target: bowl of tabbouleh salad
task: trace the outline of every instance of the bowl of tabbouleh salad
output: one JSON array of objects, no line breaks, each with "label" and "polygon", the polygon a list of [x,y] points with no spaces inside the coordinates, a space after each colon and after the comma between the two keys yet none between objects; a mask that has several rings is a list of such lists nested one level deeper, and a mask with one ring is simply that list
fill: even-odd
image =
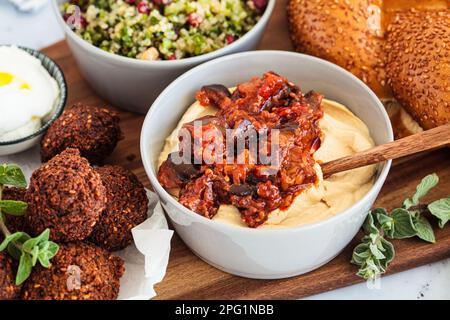
[{"label": "bowl of tabbouleh salad", "polygon": [[136,112],[145,113],[159,93],[175,78],[189,69],[203,62],[228,54],[255,49],[261,38],[275,4],[275,0],[90,0],[53,0],[53,7],[58,21],[65,32],[67,41],[82,73],[97,93],[116,106]]}]

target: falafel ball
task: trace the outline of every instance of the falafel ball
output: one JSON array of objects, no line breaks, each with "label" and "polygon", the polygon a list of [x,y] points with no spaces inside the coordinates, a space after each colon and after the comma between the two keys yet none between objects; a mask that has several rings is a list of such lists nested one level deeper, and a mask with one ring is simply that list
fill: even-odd
[{"label": "falafel ball", "polygon": [[65,110],[59,118],[49,127],[47,132],[41,142],[41,153],[42,161],[46,162],[67,148],[76,148],[80,150],[81,155],[89,160],[93,164],[101,164],[104,158],[111,154],[118,142],[123,136],[119,124],[120,119],[116,112],[103,108],[94,107],[81,104],[76,104]]},{"label": "falafel ball", "polygon": [[12,300],[20,298],[21,286],[15,286],[15,278],[14,263],[12,259],[7,252],[0,252],[0,300]]},{"label": "falafel ball", "polygon": [[59,251],[51,261],[51,265],[48,269],[41,266],[37,266],[25,284],[22,291],[22,299],[29,300],[109,300],[116,299],[119,293],[120,279],[124,272],[124,263],[122,259],[112,255],[106,250],[91,244],[80,242],[75,242],[60,245]]},{"label": "falafel ball", "polygon": [[108,250],[113,251],[122,249],[129,245],[132,241],[131,229],[145,221],[147,217],[148,203],[148,199],[144,187],[134,173],[120,166],[107,165],[95,169],[100,175],[102,182],[106,189],[106,194],[107,202],[106,207],[101,216],[99,221],[94,228],[90,238],[94,243]]},{"label": "falafel ball", "polygon": [[38,235],[49,227],[51,239],[58,242],[67,242],[85,239],[90,235],[101,214],[105,207],[106,199],[106,192],[99,175],[89,164],[87,160],[81,157],[78,150],[69,148],[53,158],[34,172],[31,177],[30,184],[25,197],[28,207],[28,212],[24,217],[32,235]]},{"label": "falafel ball", "polygon": [[[5,214],[5,223],[9,231],[13,233],[20,231],[28,232],[27,225],[25,219],[25,215],[20,216],[16,216]],[[2,192],[2,200],[13,200],[26,202],[25,200],[26,188],[9,187],[5,187]],[[0,240],[3,238],[0,234]]]}]

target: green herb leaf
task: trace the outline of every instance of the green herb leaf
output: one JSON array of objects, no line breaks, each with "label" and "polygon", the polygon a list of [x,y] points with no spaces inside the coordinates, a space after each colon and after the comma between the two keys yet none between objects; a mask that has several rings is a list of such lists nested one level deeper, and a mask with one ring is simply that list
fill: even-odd
[{"label": "green herb leaf", "polygon": [[20,167],[14,164],[2,164],[4,165],[0,165],[0,184],[6,185],[10,185],[18,187],[25,188],[27,185],[25,177]]},{"label": "green herb leaf", "polygon": [[6,200],[0,200],[0,209],[5,213],[11,215],[17,216],[21,216],[25,214],[26,212],[27,207],[27,203],[23,202],[24,201]]},{"label": "green herb leaf", "polygon": [[355,247],[352,257],[351,262],[352,263],[360,267],[357,274],[367,280],[374,279],[385,272],[388,265],[394,258],[395,253],[393,245],[383,237],[382,233],[377,228],[378,219],[373,218],[388,213],[383,209],[374,209],[367,217],[364,223],[364,228],[368,234],[362,238],[362,243]]},{"label": "green herb leaf", "polygon": [[49,268],[50,264],[50,259],[47,253],[48,252],[41,252],[38,254],[38,258],[39,262],[43,267],[48,268]]},{"label": "green herb leaf", "polygon": [[391,263],[395,256],[395,250],[393,244],[384,238],[381,238],[380,240],[385,250],[384,252],[385,258],[383,261],[384,265],[384,266],[386,269],[390,262]]},{"label": "green herb leaf", "polygon": [[32,269],[32,259],[30,255],[28,253],[22,252],[22,254],[20,258],[19,265],[17,272],[16,279],[16,285],[20,285],[30,276]]},{"label": "green herb leaf", "polygon": [[[21,256],[22,252],[13,242],[10,242],[7,247],[7,250],[8,252],[14,259],[19,260]],[[22,244],[27,241],[30,237],[29,235],[23,232],[20,232],[21,236],[13,241]]]},{"label": "green herb leaf", "polygon": [[444,227],[446,223],[450,220],[450,197],[442,199],[433,202],[428,205],[428,210],[435,216],[439,219],[439,227],[442,228]]},{"label": "green herb leaf", "polygon": [[377,208],[371,211],[375,214],[377,220],[380,226],[386,233],[390,234],[393,230],[394,222],[393,218],[389,215],[386,209],[382,208]]},{"label": "green herb leaf", "polygon": [[[395,249],[391,242],[385,239],[384,235],[390,238],[401,239],[416,236],[423,240],[434,243],[436,241],[433,229],[428,220],[422,214],[424,206],[419,205],[420,199],[428,193],[439,181],[437,174],[431,174],[422,179],[421,183],[417,186],[415,194],[409,199],[406,199],[403,203],[403,207],[395,209],[389,214],[384,208],[377,208],[372,210],[364,221],[363,228],[366,234],[362,239],[360,244],[354,248],[351,262],[360,267],[357,274],[367,280],[373,279],[385,272],[389,264],[395,258]],[[439,226],[442,228],[450,219],[450,197],[435,201],[427,206],[428,210],[439,219]]]},{"label": "green herb leaf", "polygon": [[39,248],[40,247],[36,246],[34,247],[33,248],[31,252],[32,264],[33,268],[36,264],[38,259],[39,250]]},{"label": "green herb leaf", "polygon": [[361,243],[356,247],[355,248],[353,252],[351,263],[358,265],[362,265],[365,261],[366,259],[370,257],[370,254],[369,245],[365,243]]},{"label": "green herb leaf", "polygon": [[369,245],[370,251],[375,258],[379,260],[381,260],[385,258],[385,257],[382,252],[383,248],[381,247],[380,249],[378,245],[372,243],[372,244]]},{"label": "green herb leaf", "polygon": [[19,240],[21,238],[26,234],[23,232],[16,232],[6,237],[0,245],[0,251],[2,251],[6,249],[9,244],[13,241]]},{"label": "green herb leaf", "polygon": [[34,238],[32,238],[26,241],[23,245],[23,250],[28,251],[32,251],[35,246],[39,245],[40,242],[48,241],[50,233],[50,230],[47,228],[38,236]]},{"label": "green herb leaf", "polygon": [[435,243],[435,236],[431,225],[427,219],[423,216],[422,215],[418,215],[414,220],[415,227],[417,231],[417,235],[419,238],[428,242]]},{"label": "green herb leaf", "polygon": [[412,237],[416,235],[417,231],[413,222],[412,217],[408,210],[401,208],[397,208],[392,211],[391,216],[394,222],[392,235],[389,237],[396,239],[402,239]]},{"label": "green herb leaf", "polygon": [[405,209],[409,209],[410,207],[418,204],[421,197],[425,196],[432,188],[436,186],[439,181],[438,175],[434,173],[424,177],[420,183],[416,188],[416,191],[412,198],[408,198],[403,202],[403,206]]},{"label": "green herb leaf", "polygon": [[365,232],[369,234],[372,233],[376,233],[378,232],[378,228],[375,226],[373,213],[371,212],[369,212],[363,224],[363,228]]},{"label": "green herb leaf", "polygon": [[16,260],[19,260],[21,256],[22,252],[21,250],[17,248],[14,244],[10,243],[7,248],[8,253]]},{"label": "green herb leaf", "polygon": [[374,260],[370,257],[365,263],[359,270],[357,274],[358,276],[362,277],[367,280],[375,279],[378,276],[384,273],[385,271],[378,261]]},{"label": "green herb leaf", "polygon": [[47,250],[47,252],[49,259],[53,258],[57,253],[59,249],[59,245],[51,241],[49,241],[49,246]]}]

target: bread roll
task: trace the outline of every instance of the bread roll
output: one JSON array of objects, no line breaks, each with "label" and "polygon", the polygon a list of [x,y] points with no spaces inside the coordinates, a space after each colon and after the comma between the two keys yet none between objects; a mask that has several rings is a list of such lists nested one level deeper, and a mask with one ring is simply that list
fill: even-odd
[{"label": "bread roll", "polygon": [[367,83],[385,104],[391,116],[397,138],[450,122],[450,0],[290,0],[287,9],[292,41],[296,50],[328,60],[345,68]]},{"label": "bread roll", "polygon": [[389,82],[396,98],[401,104],[419,123],[425,130],[450,122],[450,10],[422,11],[409,10],[397,13],[388,28],[385,50],[387,55],[386,66]]},{"label": "bread roll", "polygon": [[381,0],[291,0],[288,5],[288,17],[292,40],[296,50],[328,60],[350,71],[370,86],[375,93],[381,98],[387,98],[391,96],[386,84],[383,49],[383,42],[381,22]]}]

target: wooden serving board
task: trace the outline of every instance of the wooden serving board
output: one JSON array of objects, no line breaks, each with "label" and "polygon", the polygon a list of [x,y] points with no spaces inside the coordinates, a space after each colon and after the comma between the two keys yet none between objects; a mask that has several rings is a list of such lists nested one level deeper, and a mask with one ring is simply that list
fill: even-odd
[{"label": "wooden serving board", "polygon": [[[173,239],[169,265],[166,276],[156,288],[158,294],[157,299],[295,299],[361,282],[360,278],[355,275],[357,268],[349,263],[352,250],[358,241],[360,235],[337,257],[329,263],[317,270],[301,276],[280,280],[252,280],[230,275],[218,270],[202,261],[189,250],[176,234]],[[413,159],[394,162],[392,169],[375,205],[391,209],[401,204],[405,196],[412,194],[421,178],[430,173],[435,172],[440,176],[440,184],[428,195],[428,200],[450,195],[450,148],[418,156]],[[397,254],[395,259],[389,268],[389,273],[394,273],[450,257],[450,227],[440,230],[434,223],[437,241],[435,245],[414,239],[394,241]],[[114,164],[120,164],[134,171],[148,188],[150,185],[141,162],[139,147],[140,131],[144,116],[120,111],[125,139],[119,145],[107,162]],[[80,102],[96,105],[107,105],[92,90],[83,79],[65,42],[61,42],[43,50],[61,66],[65,74],[69,89],[68,104]],[[286,0],[279,0],[261,44],[260,49],[292,50],[288,35],[285,14]]]}]

